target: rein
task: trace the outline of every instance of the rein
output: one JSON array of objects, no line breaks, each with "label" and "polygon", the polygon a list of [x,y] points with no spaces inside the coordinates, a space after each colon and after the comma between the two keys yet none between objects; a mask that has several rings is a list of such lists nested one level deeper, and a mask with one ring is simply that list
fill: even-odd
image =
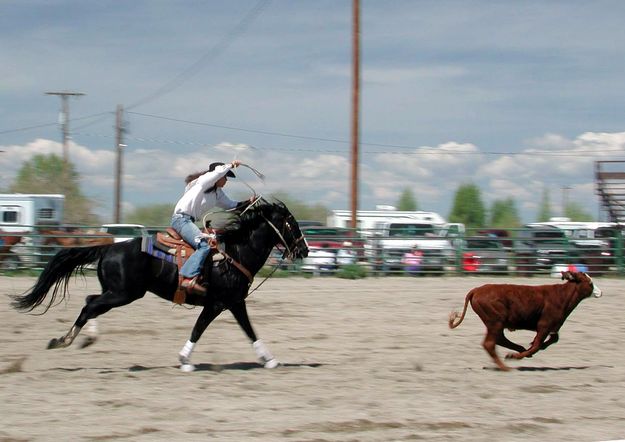
[{"label": "rein", "polygon": [[248,292],[248,296],[250,295],[263,285],[275,272],[279,267],[280,265],[284,260],[284,258],[281,258],[280,262],[274,265],[274,267],[271,271],[255,288]]},{"label": "rein", "polygon": [[[282,234],[272,222],[263,215],[263,217],[276,233],[279,237],[283,246],[284,246],[286,250],[278,263],[276,263],[271,271],[255,288],[248,292],[248,296],[260,288],[275,272],[280,266],[286,257],[293,255],[295,250],[291,250]],[[295,240],[292,246],[295,247],[297,243],[304,239],[304,235],[303,235]],[[290,231],[290,227],[286,221],[285,222]],[[252,203],[253,205],[257,200]]]},{"label": "rein", "polygon": [[[283,254],[283,259],[286,257],[292,257],[296,249],[291,250],[284,237],[281,233],[275,226],[272,222],[263,215],[262,216],[272,228],[276,233],[279,237],[286,250],[286,254]],[[304,239],[304,235],[303,234],[293,242],[292,247],[295,247],[298,243]],[[286,226],[291,230],[289,225],[287,221],[285,221]]]},{"label": "rein", "polygon": [[226,259],[226,261],[233,265],[242,273],[247,277],[249,281],[249,285],[253,284],[254,277],[251,273],[250,271],[237,261],[235,260],[229,255],[225,251],[220,251],[220,252]]}]

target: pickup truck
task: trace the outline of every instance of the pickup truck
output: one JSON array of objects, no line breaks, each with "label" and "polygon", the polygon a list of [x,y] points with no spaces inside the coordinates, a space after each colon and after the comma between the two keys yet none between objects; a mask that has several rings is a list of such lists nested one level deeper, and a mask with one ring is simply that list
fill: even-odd
[{"label": "pickup truck", "polygon": [[446,265],[451,264],[454,257],[453,246],[447,238],[441,235],[444,227],[435,224],[407,219],[399,220],[377,223],[366,251],[375,269],[384,272],[391,272],[395,270],[403,270],[402,258],[408,251],[416,249],[422,252],[421,273],[444,273]]},{"label": "pickup truck", "polygon": [[587,267],[590,275],[599,275],[608,270],[611,254],[608,243],[600,239],[584,239],[567,236],[564,230],[556,227],[537,223],[525,225],[523,230],[519,231],[515,239],[514,254],[517,274],[525,276],[531,276],[537,273],[549,273],[554,266],[558,265],[581,264]]}]

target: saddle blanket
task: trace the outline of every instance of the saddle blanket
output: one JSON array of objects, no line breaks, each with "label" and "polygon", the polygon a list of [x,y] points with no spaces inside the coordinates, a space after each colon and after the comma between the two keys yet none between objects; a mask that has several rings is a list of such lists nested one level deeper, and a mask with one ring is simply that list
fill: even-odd
[{"label": "saddle blanket", "polygon": [[142,238],[141,251],[148,254],[171,263],[176,264],[176,257],[162,250],[156,246],[156,240],[154,236],[148,236]]}]

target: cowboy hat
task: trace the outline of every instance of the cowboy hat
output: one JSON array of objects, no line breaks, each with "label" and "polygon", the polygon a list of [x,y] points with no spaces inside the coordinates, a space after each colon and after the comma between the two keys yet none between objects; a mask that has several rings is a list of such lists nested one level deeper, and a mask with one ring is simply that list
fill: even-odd
[{"label": "cowboy hat", "polygon": [[[210,172],[214,170],[217,166],[221,166],[225,164],[222,162],[214,162],[210,164],[209,167],[208,171]],[[229,177],[236,178],[236,176],[233,172],[232,170],[229,170],[225,176]]]}]

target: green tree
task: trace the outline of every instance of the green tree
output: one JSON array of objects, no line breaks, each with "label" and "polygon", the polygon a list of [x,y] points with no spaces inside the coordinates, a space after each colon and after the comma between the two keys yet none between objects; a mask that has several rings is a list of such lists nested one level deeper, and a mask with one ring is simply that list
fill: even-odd
[{"label": "green tree", "polygon": [[521,223],[514,199],[512,198],[508,198],[503,200],[495,200],[491,207],[490,225],[493,227],[502,228],[514,228],[519,227]]},{"label": "green tree", "polygon": [[587,212],[578,204],[574,202],[570,202],[566,204],[564,213],[566,217],[567,217],[572,221],[586,222],[590,222],[594,221],[593,216]]},{"label": "green tree", "polygon": [[[174,204],[156,204],[138,207],[128,213],[124,218],[124,222],[140,224],[150,227],[156,227],[169,226],[171,221],[171,216],[173,212]],[[270,196],[279,200],[286,204],[297,220],[311,220],[318,221],[325,223],[330,210],[319,204],[308,205],[293,198],[284,192],[278,192]],[[230,219],[230,215],[224,212],[220,209],[215,209],[215,212],[210,214],[211,224],[214,228],[222,225]],[[246,196],[241,196],[240,200],[246,198]],[[239,199],[234,195],[233,199]]]},{"label": "green tree", "polygon": [[485,207],[482,201],[479,188],[474,184],[469,183],[459,186],[454,198],[454,203],[449,218],[449,222],[462,223],[469,227],[483,227],[485,223]]},{"label": "green tree", "polygon": [[549,221],[552,215],[550,204],[550,197],[548,189],[543,188],[541,202],[537,218],[537,222],[544,222]]},{"label": "green tree", "polygon": [[403,211],[414,211],[418,210],[418,206],[417,201],[411,189],[405,188],[399,198],[397,205],[397,209]]},{"label": "green tree", "polygon": [[65,194],[64,222],[75,224],[98,224],[99,220],[93,213],[93,203],[82,194],[79,184],[80,178],[71,161],[67,166],[67,174],[64,173],[63,160],[58,155],[52,154],[47,155],[37,154],[30,160],[25,162],[19,170],[15,180],[9,188],[9,192],[18,193],[47,194]]},{"label": "green tree", "polygon": [[286,205],[297,220],[311,220],[326,223],[329,211],[326,207],[320,204],[307,205],[303,202],[297,200],[290,196],[284,192],[280,191],[272,194],[271,196],[281,201]]},{"label": "green tree", "polygon": [[172,212],[173,214],[174,204],[156,204],[138,207],[128,213],[128,215],[124,217],[127,223],[141,224],[145,226],[156,227],[169,226],[171,222]]}]

